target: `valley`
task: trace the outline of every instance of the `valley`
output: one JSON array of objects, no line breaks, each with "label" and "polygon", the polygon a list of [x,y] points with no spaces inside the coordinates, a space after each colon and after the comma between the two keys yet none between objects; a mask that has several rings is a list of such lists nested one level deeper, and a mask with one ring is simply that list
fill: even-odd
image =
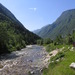
[{"label": "valley", "polygon": [[[62,0],[66,3],[67,6],[66,9],[64,3],[59,1],[55,1],[51,2],[50,0],[46,1],[40,0],[24,0],[16,2],[14,2],[14,0],[9,0],[9,2],[7,1],[8,2],[3,2],[3,4],[5,3],[5,6],[3,5],[0,3],[0,75],[75,75],[75,6],[74,8],[75,4],[74,5],[72,8],[70,8],[75,2],[72,2],[70,7],[67,7],[70,5],[65,1],[70,2],[66,0],[67,1]],[[9,7],[10,10],[9,10],[5,7]],[[62,4],[63,8],[59,6],[61,6]],[[60,14],[60,15],[57,14],[61,13]],[[60,8],[61,10],[58,9]],[[18,0],[15,0],[16,1]],[[23,1],[25,2],[22,2]]]}]

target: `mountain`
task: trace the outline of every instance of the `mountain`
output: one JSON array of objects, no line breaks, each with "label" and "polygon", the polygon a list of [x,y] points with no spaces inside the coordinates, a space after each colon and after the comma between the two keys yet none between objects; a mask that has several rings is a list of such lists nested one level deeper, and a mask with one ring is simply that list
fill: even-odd
[{"label": "mountain", "polygon": [[41,30],[39,29],[32,31],[33,33],[37,33]]},{"label": "mountain", "polygon": [[75,9],[71,9],[71,10],[64,11],[60,16],[55,22],[40,29],[38,32],[36,30],[36,34],[43,38],[48,38],[55,39],[57,36],[62,35],[64,37],[71,33],[72,33],[73,30],[75,30]]},{"label": "mountain", "polygon": [[50,30],[50,25],[47,25],[45,26],[40,29],[33,31],[34,33],[43,38],[46,38],[45,34],[46,36],[47,34]]},{"label": "mountain", "polygon": [[40,37],[26,29],[16,18],[8,9],[1,4],[0,5],[0,54],[13,51],[16,50],[20,50],[20,49],[25,47],[25,45],[30,44],[35,44],[38,39],[40,39]]}]

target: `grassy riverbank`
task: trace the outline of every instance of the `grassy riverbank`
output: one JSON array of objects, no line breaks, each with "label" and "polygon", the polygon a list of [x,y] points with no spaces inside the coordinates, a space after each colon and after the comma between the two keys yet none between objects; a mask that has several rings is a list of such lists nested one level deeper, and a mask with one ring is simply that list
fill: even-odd
[{"label": "grassy riverbank", "polygon": [[58,45],[54,46],[53,44],[50,44],[46,46],[47,51],[49,52],[53,50],[53,49],[57,49],[57,48],[62,52],[60,53],[59,53],[55,56],[50,59],[50,63],[48,67],[48,68],[43,70],[43,75],[75,75],[75,70],[71,68],[70,67],[69,65],[73,62],[75,62],[75,58],[74,60],[75,56],[75,50],[71,48],[73,47],[70,45]]}]

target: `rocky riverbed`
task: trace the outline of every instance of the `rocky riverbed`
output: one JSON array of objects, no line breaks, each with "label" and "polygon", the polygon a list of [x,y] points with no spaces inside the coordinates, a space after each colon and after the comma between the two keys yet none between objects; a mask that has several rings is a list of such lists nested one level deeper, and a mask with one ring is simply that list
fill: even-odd
[{"label": "rocky riverbed", "polygon": [[28,74],[35,75],[41,75],[41,70],[45,67],[49,65],[47,64],[49,64],[47,59],[48,59],[50,58],[46,56],[48,56],[48,54],[45,49],[44,47],[35,45],[30,45],[20,51],[16,51],[11,53],[12,54],[8,54],[1,56],[0,63],[0,75],[30,75]]}]

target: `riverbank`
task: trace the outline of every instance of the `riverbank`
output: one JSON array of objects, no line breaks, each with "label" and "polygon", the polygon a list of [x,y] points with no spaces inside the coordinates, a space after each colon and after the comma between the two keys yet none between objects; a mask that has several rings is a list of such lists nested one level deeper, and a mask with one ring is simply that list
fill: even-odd
[{"label": "riverbank", "polygon": [[[74,58],[75,57],[75,48],[74,47],[72,47],[72,45],[55,45],[56,47],[55,47],[58,50],[58,53],[50,59],[50,63],[49,65],[48,68],[46,68],[43,70],[43,75],[75,75],[75,69],[73,67],[70,66],[72,63],[75,63],[75,59]],[[54,52],[55,54],[56,52]],[[52,54],[49,54],[52,55]],[[56,50],[55,50],[56,51]],[[49,53],[50,53],[50,52]]]}]

